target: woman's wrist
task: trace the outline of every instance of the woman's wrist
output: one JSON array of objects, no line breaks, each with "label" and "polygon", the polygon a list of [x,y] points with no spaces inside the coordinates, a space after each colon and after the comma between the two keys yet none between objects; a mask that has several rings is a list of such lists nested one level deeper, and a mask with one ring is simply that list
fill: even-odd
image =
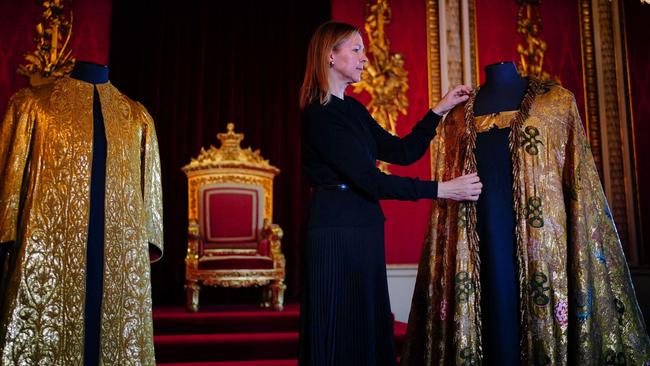
[{"label": "woman's wrist", "polygon": [[440,110],[440,107],[437,105],[432,108],[431,109],[432,112],[437,115],[441,117],[443,116],[445,112]]},{"label": "woman's wrist", "polygon": [[437,198],[447,198],[446,195],[445,186],[445,182],[439,181],[437,185]]}]

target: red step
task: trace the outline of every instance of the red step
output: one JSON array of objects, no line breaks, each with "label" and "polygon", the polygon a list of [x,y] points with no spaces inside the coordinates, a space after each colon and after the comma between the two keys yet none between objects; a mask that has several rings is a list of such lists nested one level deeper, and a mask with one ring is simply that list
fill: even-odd
[{"label": "red step", "polygon": [[157,366],[297,366],[298,361],[294,359],[295,360],[265,360],[243,361],[233,361],[211,362],[202,362],[180,363],[158,363]]},{"label": "red step", "polygon": [[153,312],[154,331],[155,335],[176,334],[230,333],[292,332],[297,332],[299,328],[299,304],[288,304],[283,311],[275,311],[252,306],[248,307],[244,306],[235,307],[231,306],[203,306],[198,313],[187,312],[183,307],[167,307],[155,308]]},{"label": "red step", "polygon": [[157,362],[217,361],[236,360],[292,359],[297,358],[298,344],[298,332],[277,333],[243,333],[209,334],[171,335],[154,336]]},{"label": "red step", "polygon": [[[153,315],[155,335],[154,339],[157,364],[164,366],[297,366],[299,315],[299,305],[291,304],[286,306],[284,311],[278,312],[251,306],[203,306],[198,313],[188,313],[181,307],[154,308]],[[394,329],[398,352],[406,335],[406,323],[394,322]]]}]

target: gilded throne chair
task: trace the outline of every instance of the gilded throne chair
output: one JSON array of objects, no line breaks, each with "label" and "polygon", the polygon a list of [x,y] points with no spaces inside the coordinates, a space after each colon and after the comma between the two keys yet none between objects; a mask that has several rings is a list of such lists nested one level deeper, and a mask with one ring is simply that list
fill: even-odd
[{"label": "gilded throne chair", "polygon": [[243,287],[257,286],[262,288],[261,306],[282,310],[285,285],[285,258],[281,251],[282,229],[272,222],[273,179],[280,171],[260,156],[259,150],[243,149],[239,146],[245,135],[234,132],[234,124],[228,123],[226,133],[216,134],[222,145],[218,148],[212,146],[207,150],[202,148],[200,154],[183,168],[188,180],[188,242],[185,285],[187,311],[198,312],[200,286]]}]

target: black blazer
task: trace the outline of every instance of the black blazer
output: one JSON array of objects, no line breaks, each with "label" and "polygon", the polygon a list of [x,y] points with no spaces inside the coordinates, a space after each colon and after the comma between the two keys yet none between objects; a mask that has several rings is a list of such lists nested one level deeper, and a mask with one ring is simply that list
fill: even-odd
[{"label": "black blazer", "polygon": [[325,107],[316,101],[305,108],[303,118],[303,167],[312,187],[337,184],[346,184],[351,188],[343,191],[337,190],[318,190],[313,192],[310,208],[309,227],[344,227],[383,224],[384,218],[379,201],[383,199],[416,200],[422,198],[437,198],[437,182],[385,174],[376,167],[376,160],[381,160],[392,164],[409,165],[421,158],[427,150],[441,117],[429,110],[422,120],[414,127],[410,134],[402,138],[394,136],[379,126],[362,104],[353,98],[346,96],[344,100],[332,95],[330,101]]}]

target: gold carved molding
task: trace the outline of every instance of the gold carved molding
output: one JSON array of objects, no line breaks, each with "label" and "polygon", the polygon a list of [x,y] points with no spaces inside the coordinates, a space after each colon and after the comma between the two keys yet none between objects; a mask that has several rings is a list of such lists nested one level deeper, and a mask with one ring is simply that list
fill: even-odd
[{"label": "gold carved molding", "polygon": [[597,78],[594,38],[593,17],[591,6],[591,0],[580,0],[580,12],[583,76],[586,118],[586,131],[598,172],[601,179],[604,175],[601,148],[599,117]]},{"label": "gold carved molding", "polygon": [[634,140],[630,137],[633,126],[629,106],[625,92],[629,87],[626,44],[622,40],[624,26],[621,15],[622,11],[622,4],[620,0],[580,0],[579,5],[580,14],[583,69],[587,133],[592,152],[605,190],[621,241],[629,262],[638,265],[639,251],[639,219],[638,192],[634,156]]},{"label": "gold carved molding", "polygon": [[475,0],[425,0],[427,47],[428,89],[429,104],[434,105],[441,99],[442,95],[449,87],[460,84],[477,85],[479,80],[478,55],[476,36],[476,7]]},{"label": "gold carved molding", "polygon": [[429,82],[429,102],[433,106],[449,88],[459,84],[476,85],[478,81],[478,65],[476,37],[475,0],[426,0],[426,18]]},{"label": "gold carved molding", "polygon": [[36,49],[24,56],[27,64],[18,66],[18,73],[29,78],[30,85],[35,86],[45,84],[70,73],[76,61],[72,55],[72,50],[68,48],[72,33],[73,15],[71,11],[68,19],[64,14],[64,0],[40,0],[39,4],[43,6],[42,21],[37,24],[36,29],[37,33],[35,37]]},{"label": "gold carved molding", "polygon": [[438,0],[426,0],[426,16],[427,48],[428,81],[429,97],[429,105],[432,105],[441,99],[441,93],[440,46],[439,29],[438,6]]},{"label": "gold carved molding", "polygon": [[200,172],[188,172],[188,191],[189,221],[194,220],[198,222],[198,213],[199,209],[198,198],[200,187],[216,183],[233,183],[249,185],[262,186],[264,190],[264,218],[268,219],[272,218],[273,212],[273,198],[271,193],[273,188],[273,175],[251,175],[250,171],[235,168],[226,170],[222,169],[213,168],[208,170]]},{"label": "gold carved molding", "polygon": [[244,138],[244,134],[234,132],[234,123],[227,123],[227,133],[218,133],[217,137],[221,143],[220,149],[212,145],[206,151],[203,147],[196,158],[192,158],[190,163],[181,169],[186,173],[200,170],[216,168],[222,168],[226,166],[234,168],[238,167],[252,169],[275,175],[279,173],[279,169],[269,164],[268,160],[261,157],[259,150],[252,151],[250,147],[244,150],[240,146],[241,142]]}]

